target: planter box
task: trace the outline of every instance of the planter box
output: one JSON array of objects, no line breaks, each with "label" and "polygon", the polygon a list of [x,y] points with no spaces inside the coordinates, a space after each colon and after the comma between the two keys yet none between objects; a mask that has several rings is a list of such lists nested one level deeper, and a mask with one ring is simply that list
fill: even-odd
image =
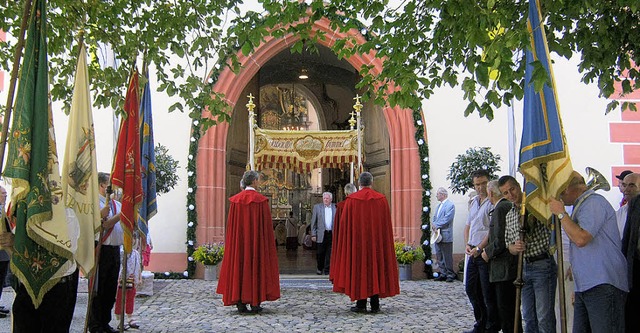
[{"label": "planter box", "polygon": [[205,265],[204,268],[204,280],[207,281],[213,281],[217,280],[217,265]]},{"label": "planter box", "polygon": [[410,264],[399,264],[398,268],[399,272],[399,279],[400,281],[404,281],[411,280],[412,278],[412,265]]}]

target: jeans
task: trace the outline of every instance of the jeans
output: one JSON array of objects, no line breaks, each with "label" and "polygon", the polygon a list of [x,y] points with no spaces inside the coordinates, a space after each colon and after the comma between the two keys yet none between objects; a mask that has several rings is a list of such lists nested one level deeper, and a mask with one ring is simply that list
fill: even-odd
[{"label": "jeans", "polygon": [[525,263],[523,273],[524,285],[522,289],[522,315],[525,326],[523,330],[527,333],[531,332],[552,333],[556,332],[556,321],[554,308],[555,304],[555,297],[557,281],[557,268],[554,258],[549,258]]},{"label": "jeans", "polygon": [[475,258],[469,257],[467,265],[466,282],[465,290],[473,308],[474,315],[476,322],[474,326],[477,331],[497,332],[500,328],[498,318],[497,307],[495,297],[495,293],[492,286],[489,281],[489,268],[488,263],[483,260],[481,256]]},{"label": "jeans", "polygon": [[626,293],[609,284],[601,284],[582,292],[575,292],[574,316],[573,333],[591,332],[595,333],[618,332],[624,332],[624,314]]}]

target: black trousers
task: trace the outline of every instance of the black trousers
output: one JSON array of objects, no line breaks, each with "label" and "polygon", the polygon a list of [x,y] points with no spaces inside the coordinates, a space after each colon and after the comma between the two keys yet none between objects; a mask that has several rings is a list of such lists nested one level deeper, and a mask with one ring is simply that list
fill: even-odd
[{"label": "black trousers", "polygon": [[[370,305],[372,310],[377,310],[380,308],[379,299],[379,295],[374,295],[369,298],[370,301]],[[367,307],[366,306],[367,299],[363,299],[361,300],[357,300],[356,303],[356,307],[363,309]]]},{"label": "black trousers", "polygon": [[2,289],[3,289],[8,270],[10,261],[0,261],[0,300],[2,296]]},{"label": "black trousers", "polygon": [[89,328],[93,330],[100,328],[104,328],[109,325],[112,318],[112,310],[115,303],[120,265],[120,250],[119,246],[115,246],[101,245],[100,254],[96,284],[97,290],[93,298],[91,306],[91,316],[89,324]]},{"label": "black trousers", "polygon": [[328,274],[330,269],[330,261],[332,246],[332,231],[325,231],[323,241],[322,243],[317,243],[317,267],[318,271],[325,273],[323,274]]},{"label": "black trousers", "polygon": [[69,332],[70,327],[73,317],[76,302],[78,283],[78,269],[72,274],[64,278],[46,293],[41,304],[36,310],[29,295],[23,284],[17,282],[16,296],[14,301],[12,310],[13,322],[13,333],[25,333],[52,332],[56,333]]},{"label": "black trousers", "polygon": [[[514,332],[514,324],[516,309],[515,311],[516,288],[512,280],[508,281],[493,282],[490,284],[494,287],[496,298],[497,308],[499,316],[500,325],[503,333],[509,333]],[[522,321],[520,317],[519,324],[520,322],[519,332],[522,332]],[[521,317],[519,310],[517,315]]]},{"label": "black trousers", "polygon": [[633,264],[633,276],[632,287],[627,295],[625,310],[625,332],[633,332],[637,329],[640,324],[640,259],[636,257]]}]

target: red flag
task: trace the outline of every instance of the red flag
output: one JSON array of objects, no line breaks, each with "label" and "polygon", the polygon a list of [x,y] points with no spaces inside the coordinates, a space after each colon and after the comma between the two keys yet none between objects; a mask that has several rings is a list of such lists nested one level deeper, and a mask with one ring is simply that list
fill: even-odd
[{"label": "red flag", "polygon": [[122,205],[120,221],[122,227],[124,231],[124,249],[127,254],[131,252],[132,244],[132,234],[136,225],[138,209],[143,197],[141,181],[140,158],[139,107],[140,103],[138,91],[138,74],[137,69],[132,72],[129,85],[125,99],[124,109],[125,113],[121,123],[111,179],[113,185],[122,189]]}]

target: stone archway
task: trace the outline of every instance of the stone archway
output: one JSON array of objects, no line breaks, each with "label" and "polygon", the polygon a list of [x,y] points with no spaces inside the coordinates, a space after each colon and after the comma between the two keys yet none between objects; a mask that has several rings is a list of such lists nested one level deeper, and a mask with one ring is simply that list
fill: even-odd
[{"label": "stone archway", "polygon": [[[389,134],[389,155],[391,170],[389,174],[390,192],[390,200],[392,214],[394,237],[411,242],[419,242],[421,234],[420,226],[422,190],[421,186],[419,156],[414,136],[415,129],[411,110],[406,109],[385,107],[381,111],[384,117]],[[197,194],[196,198],[198,218],[197,240],[224,240],[228,186],[237,186],[237,182],[231,183],[227,176],[229,167],[239,169],[241,165],[227,165],[227,140],[229,140],[229,123],[223,123],[209,129],[200,139],[197,160]],[[239,60],[243,67],[240,72],[234,73],[227,68],[220,75],[212,90],[224,94],[230,106],[235,109],[237,105],[242,107],[249,101],[243,93],[248,87],[257,86],[256,74],[267,61],[296,42],[300,37],[291,35],[284,38],[269,38],[247,57],[239,54]],[[364,38],[356,29],[346,33],[331,30],[330,22],[326,17],[314,23],[313,33],[323,32],[326,38],[319,44],[330,47],[336,40],[355,35],[358,43],[364,43]],[[366,65],[372,66],[375,74],[380,73],[383,67],[383,61],[369,53],[350,57],[347,61],[356,69]],[[234,140],[248,140],[234,136]]]}]

